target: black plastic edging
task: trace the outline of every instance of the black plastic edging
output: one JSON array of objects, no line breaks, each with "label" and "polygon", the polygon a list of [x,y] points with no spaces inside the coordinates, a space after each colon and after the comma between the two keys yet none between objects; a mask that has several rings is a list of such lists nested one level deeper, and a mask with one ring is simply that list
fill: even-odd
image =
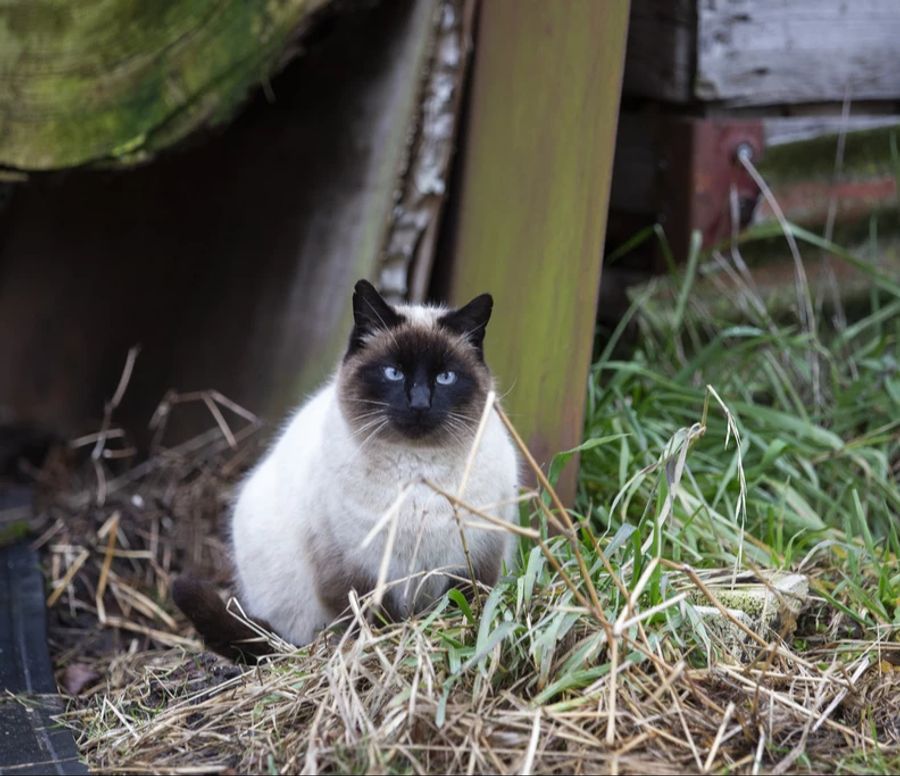
[{"label": "black plastic edging", "polygon": [[[23,542],[0,548],[0,774],[87,774],[87,770],[80,760],[70,731],[52,720],[64,710],[53,676],[47,645],[46,615],[43,580],[36,553]],[[0,509],[27,506],[32,501],[27,489],[0,490]]]}]

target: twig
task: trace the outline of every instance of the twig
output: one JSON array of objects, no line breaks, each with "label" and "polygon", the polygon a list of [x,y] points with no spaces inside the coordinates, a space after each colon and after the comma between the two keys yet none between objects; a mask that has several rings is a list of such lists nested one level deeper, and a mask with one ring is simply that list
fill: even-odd
[{"label": "twig", "polygon": [[58,601],[67,587],[89,556],[89,550],[82,548],[80,553],[69,567],[63,577],[59,581],[54,583],[54,588],[47,600],[47,609],[52,608]]},{"label": "twig", "polygon": [[[771,698],[806,717],[817,719],[816,714],[782,694],[763,686],[752,682],[727,666],[722,665],[715,669],[730,676],[745,686],[749,686],[759,692]],[[824,723],[831,728],[851,737],[857,737],[869,745],[881,749],[889,745],[883,744],[860,732],[824,717]]]},{"label": "twig", "polygon": [[708,755],[703,767],[703,772],[708,773],[711,769],[716,755],[721,744],[724,733],[728,723],[735,709],[734,702],[729,702]]},{"label": "twig", "polygon": [[104,448],[111,422],[113,412],[117,409],[123,398],[131,378],[135,362],[140,350],[140,346],[133,346],[128,351],[121,375],[112,399],[106,403],[100,432],[98,434],[96,442],[91,454],[92,459],[96,461],[100,459]]},{"label": "twig", "polygon": [[766,737],[765,730],[761,724],[758,729],[759,733],[759,737],[753,760],[752,774],[758,774],[761,766],[762,757],[764,750]]},{"label": "twig", "polygon": [[616,719],[617,684],[618,662],[618,651],[619,639],[613,638],[609,644],[609,655],[610,663],[608,697],[607,708],[607,722],[605,738],[607,746],[612,746],[615,741]]},{"label": "twig", "polygon": [[107,522],[108,529],[107,544],[103,562],[101,569],[96,591],[95,600],[98,616],[100,623],[105,624],[106,620],[105,608],[103,598],[106,588],[108,576],[110,571],[114,555],[114,551],[118,537],[118,530],[120,514],[117,509]]},{"label": "twig", "polygon": [[[815,722],[812,728],[812,732],[816,732],[822,724],[826,722],[832,713],[848,694],[849,689],[846,687],[841,690],[838,693],[822,713],[821,717]],[[871,665],[869,657],[866,655],[849,680],[851,688]]]}]

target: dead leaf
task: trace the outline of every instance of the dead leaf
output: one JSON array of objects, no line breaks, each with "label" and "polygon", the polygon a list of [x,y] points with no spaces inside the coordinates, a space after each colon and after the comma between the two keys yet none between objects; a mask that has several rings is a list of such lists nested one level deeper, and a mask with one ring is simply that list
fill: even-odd
[{"label": "dead leaf", "polygon": [[87,665],[82,663],[72,663],[66,667],[62,679],[62,686],[69,695],[78,695],[88,686],[94,683],[100,678],[100,674]]}]

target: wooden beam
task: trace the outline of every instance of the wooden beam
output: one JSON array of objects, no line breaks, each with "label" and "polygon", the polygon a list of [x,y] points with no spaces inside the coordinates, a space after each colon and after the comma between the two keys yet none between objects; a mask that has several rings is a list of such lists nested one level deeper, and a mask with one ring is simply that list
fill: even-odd
[{"label": "wooden beam", "polygon": [[0,10],[0,164],[30,170],[58,169],[97,162],[140,163],[202,126],[220,124],[231,118],[253,88],[267,81],[296,49],[292,44],[326,0],[286,0],[277,4],[260,0],[181,0],[164,4],[111,0],[71,3],[66,0],[6,0]]},{"label": "wooden beam", "polygon": [[718,3],[698,2],[697,67],[694,88],[695,98],[706,101],[725,101],[733,105],[756,105],[844,100],[845,95],[855,101],[869,99],[897,99],[900,95],[897,73],[900,69],[900,3],[892,0],[792,0],[732,0]]},{"label": "wooden beam", "polygon": [[[546,463],[555,452],[575,446],[581,440],[586,382],[591,356],[628,19],[628,2],[491,0],[481,4],[471,100],[462,164],[462,184],[450,285],[451,296],[458,303],[484,290],[495,295],[495,317],[488,330],[487,357],[497,376],[510,415],[540,461]],[[562,484],[565,499],[574,497],[575,467],[570,467]]]},{"label": "wooden beam", "polygon": [[895,0],[722,0],[633,0],[624,93],[629,96],[650,97],[672,103],[711,102],[733,106],[839,102],[847,96],[854,101],[900,99],[897,73],[900,68],[900,4]]}]

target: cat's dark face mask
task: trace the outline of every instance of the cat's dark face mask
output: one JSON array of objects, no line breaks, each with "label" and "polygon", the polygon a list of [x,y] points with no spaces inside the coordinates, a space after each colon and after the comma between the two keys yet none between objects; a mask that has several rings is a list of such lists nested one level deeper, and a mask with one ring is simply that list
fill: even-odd
[{"label": "cat's dark face mask", "polygon": [[458,310],[449,311],[430,321],[411,320],[387,303],[368,282],[360,281],[356,286],[353,299],[354,325],[339,381],[340,400],[344,414],[361,443],[377,438],[393,441],[412,441],[437,444],[470,442],[491,384],[490,374],[483,360],[483,338],[492,307],[491,296],[484,294]]}]

